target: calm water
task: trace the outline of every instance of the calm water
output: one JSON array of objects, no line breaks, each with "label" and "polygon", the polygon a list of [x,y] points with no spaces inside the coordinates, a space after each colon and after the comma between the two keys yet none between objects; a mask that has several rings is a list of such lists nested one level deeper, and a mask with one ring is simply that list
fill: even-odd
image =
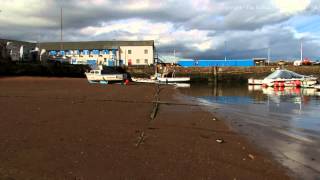
[{"label": "calm water", "polygon": [[287,88],[263,88],[259,86],[235,85],[210,85],[192,84],[190,88],[184,88],[179,90],[193,100],[205,105],[206,108],[222,117],[237,131],[245,135],[255,144],[267,151],[272,153],[277,160],[295,173],[294,176],[305,179],[320,179],[320,93],[313,89]]}]

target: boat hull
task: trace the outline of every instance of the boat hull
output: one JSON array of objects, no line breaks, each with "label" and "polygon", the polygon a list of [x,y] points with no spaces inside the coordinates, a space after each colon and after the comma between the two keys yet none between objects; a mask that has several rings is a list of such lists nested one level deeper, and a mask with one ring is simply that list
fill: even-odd
[{"label": "boat hull", "polygon": [[157,83],[157,80],[153,79],[143,78],[133,78],[132,76],[131,80],[134,82],[141,83]]},{"label": "boat hull", "polygon": [[85,73],[86,76],[88,81],[91,83],[96,82],[116,82],[123,81],[124,79],[124,75],[122,74],[106,74],[100,75],[89,73]]},{"label": "boat hull", "polygon": [[248,84],[251,85],[262,85],[263,84],[263,80],[261,79],[255,79],[251,78],[249,79],[248,80]]},{"label": "boat hull", "polygon": [[167,77],[161,78],[163,77],[158,77],[157,80],[161,82],[167,82],[165,83],[176,82],[188,82],[190,81],[190,77]]},{"label": "boat hull", "polygon": [[275,79],[269,80],[271,79],[266,79],[262,81],[262,85],[266,87],[304,87],[306,88],[311,87],[309,88],[314,87],[317,82],[316,79]]}]

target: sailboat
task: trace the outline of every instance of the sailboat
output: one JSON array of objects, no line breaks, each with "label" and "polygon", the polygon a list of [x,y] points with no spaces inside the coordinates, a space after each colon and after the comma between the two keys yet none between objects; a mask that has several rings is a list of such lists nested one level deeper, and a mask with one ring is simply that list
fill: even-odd
[{"label": "sailboat", "polygon": [[[171,76],[167,76],[169,75],[169,70],[166,65],[163,67],[163,71],[162,73],[158,73],[157,66],[157,64],[155,68],[155,73],[150,79],[144,78],[133,78],[131,79],[135,82],[153,83],[179,83],[188,82],[190,81],[190,77],[176,77],[175,75],[175,71],[173,68],[173,73],[172,71]],[[162,69],[162,66],[161,67]]]}]

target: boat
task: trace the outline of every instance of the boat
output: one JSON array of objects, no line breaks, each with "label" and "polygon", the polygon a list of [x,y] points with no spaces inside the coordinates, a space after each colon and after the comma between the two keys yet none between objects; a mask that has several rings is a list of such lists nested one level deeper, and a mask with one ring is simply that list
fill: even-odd
[{"label": "boat", "polygon": [[192,86],[188,83],[167,83],[174,86],[177,88],[189,88]]},{"label": "boat", "polygon": [[166,84],[173,83],[179,83],[188,82],[190,81],[190,77],[175,77],[174,75],[170,77],[163,77],[162,74],[158,73],[156,73],[156,74],[150,77],[150,79],[148,78],[137,78],[133,77],[131,78],[133,82],[146,83],[168,83]]},{"label": "boat", "polygon": [[175,82],[177,83],[188,82],[190,81],[190,77],[177,77],[175,76],[175,72],[173,72],[171,76],[172,77],[166,77],[162,74],[158,73],[154,74],[156,75],[154,76],[150,79],[155,79],[161,83],[175,83]]},{"label": "boat", "polygon": [[252,78],[248,79],[248,84],[251,85],[262,85],[263,84],[262,80],[263,81],[262,79],[255,79]]},{"label": "boat", "polygon": [[125,80],[126,79],[126,75],[125,74],[117,73],[108,74],[108,73],[101,69],[96,69],[98,70],[90,70],[90,72],[86,72],[85,74],[89,83],[96,83],[107,84],[111,82],[120,82]]},{"label": "boat", "polygon": [[157,77],[157,80],[160,82],[170,83],[175,82],[188,82],[190,81],[190,77]]},{"label": "boat", "polygon": [[143,83],[157,83],[157,80],[155,79],[141,78],[137,78],[133,77],[130,79],[134,82]]},{"label": "boat", "polygon": [[310,76],[301,75],[292,71],[291,71],[284,69],[278,69],[262,80],[262,85],[266,87],[306,87],[304,88],[314,87],[317,82],[317,78]]},{"label": "boat", "polygon": [[314,86],[315,89],[319,91],[320,91],[320,84],[318,84]]}]

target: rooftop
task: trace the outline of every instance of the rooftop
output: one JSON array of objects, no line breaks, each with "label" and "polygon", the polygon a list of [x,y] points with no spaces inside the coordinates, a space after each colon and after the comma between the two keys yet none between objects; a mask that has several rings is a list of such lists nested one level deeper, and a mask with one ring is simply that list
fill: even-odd
[{"label": "rooftop", "polygon": [[[116,49],[120,46],[154,46],[154,41],[152,40],[149,40],[145,41],[88,41],[68,42],[63,42],[62,45],[63,46],[62,50],[70,50],[81,49],[79,50],[88,49]],[[51,50],[60,50],[61,48],[61,42],[41,42],[41,43],[37,45],[42,49]]]}]

